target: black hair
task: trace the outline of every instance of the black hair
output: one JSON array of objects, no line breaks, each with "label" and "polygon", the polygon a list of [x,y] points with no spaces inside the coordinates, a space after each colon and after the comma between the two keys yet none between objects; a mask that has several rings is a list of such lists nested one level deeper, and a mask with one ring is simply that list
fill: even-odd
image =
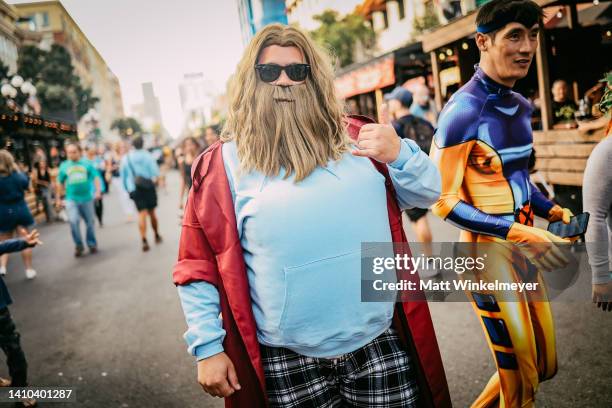
[{"label": "black hair", "polygon": [[142,149],[144,144],[143,138],[140,136],[138,136],[133,139],[132,140],[132,146],[136,149]]},{"label": "black hair", "polygon": [[409,98],[401,99],[397,99],[400,103],[402,107],[406,108],[410,108],[412,106],[413,102],[413,98],[412,93]]},{"label": "black hair", "polygon": [[[492,0],[481,7],[476,18],[476,22],[477,26],[486,26],[495,25],[496,22],[506,22],[500,29],[507,24],[514,22],[519,23],[529,28],[542,21],[544,15],[543,10],[538,4],[530,0]],[[498,29],[488,33],[494,36]]]},{"label": "black hair", "polygon": [[219,135],[221,130],[220,127],[221,126],[217,124],[213,124],[208,126],[209,129],[214,130],[212,131],[216,133],[215,134]]},{"label": "black hair", "polygon": [[190,137],[186,137],[183,141],[183,146],[187,141],[191,141],[196,147],[196,149],[198,152],[199,153],[202,147],[200,141],[198,141],[198,139],[192,136],[188,136]]}]

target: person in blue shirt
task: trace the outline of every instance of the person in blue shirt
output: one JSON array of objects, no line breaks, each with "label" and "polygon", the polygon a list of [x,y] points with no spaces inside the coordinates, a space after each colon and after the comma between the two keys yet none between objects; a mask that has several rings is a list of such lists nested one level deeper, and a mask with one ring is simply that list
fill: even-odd
[{"label": "person in blue shirt", "polygon": [[143,149],[143,141],[142,137],[136,137],[132,142],[133,149],[121,159],[120,171],[122,182],[126,190],[135,204],[138,211],[139,223],[139,227],[142,243],[142,250],[145,252],[150,249],[146,235],[147,225],[147,218],[149,218],[154,233],[155,243],[161,243],[162,239],[158,229],[158,220],[156,216],[155,209],[157,206],[157,197],[156,186],[159,175],[159,168],[157,163],[149,152]]},{"label": "person in blue shirt", "polygon": [[410,108],[411,113],[415,116],[428,121],[433,127],[437,126],[438,113],[435,106],[434,102],[431,98],[429,88],[424,84],[420,84],[415,87],[413,97],[414,95],[414,100]]}]

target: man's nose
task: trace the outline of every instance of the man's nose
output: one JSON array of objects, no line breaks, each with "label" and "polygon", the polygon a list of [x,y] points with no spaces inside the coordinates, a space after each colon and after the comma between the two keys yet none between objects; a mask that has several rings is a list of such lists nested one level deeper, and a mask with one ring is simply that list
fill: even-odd
[{"label": "man's nose", "polygon": [[534,41],[528,38],[526,38],[521,42],[521,46],[520,47],[519,52],[526,54],[534,54],[536,50],[538,43],[537,41]]},{"label": "man's nose", "polygon": [[280,77],[276,80],[274,84],[280,86],[288,86],[293,84],[293,81],[289,78],[284,70],[280,72],[282,73],[281,74]]}]

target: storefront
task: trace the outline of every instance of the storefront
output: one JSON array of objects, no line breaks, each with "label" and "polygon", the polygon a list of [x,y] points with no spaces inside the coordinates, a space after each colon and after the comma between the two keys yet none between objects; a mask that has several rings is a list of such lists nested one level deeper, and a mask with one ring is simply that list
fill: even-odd
[{"label": "storefront", "polygon": [[[14,156],[18,162],[23,164],[31,169],[34,163],[37,150],[42,149],[47,157],[52,158],[55,152],[60,155],[57,159],[61,159],[63,154],[63,145],[68,140],[77,140],[77,133],[76,124],[53,120],[44,118],[40,116],[30,115],[8,111],[0,112],[0,147],[9,150]],[[55,164],[50,161],[50,165]]]},{"label": "storefront", "polygon": [[416,43],[398,49],[363,63],[354,64],[346,67],[338,72],[335,81],[336,90],[339,97],[345,99],[350,113],[357,113],[378,119],[378,107],[383,103],[383,95],[391,91],[395,86],[404,85],[412,81],[431,83],[431,70],[428,56],[422,52],[421,43]]},{"label": "storefront", "polygon": [[[20,165],[26,168],[31,173],[36,160],[36,156],[42,153],[47,158],[48,164],[52,167],[51,172],[52,177],[56,177],[58,163],[66,158],[63,147],[67,140],[78,140],[76,124],[53,120],[39,116],[20,113],[6,110],[0,112],[0,148],[9,150]],[[31,190],[26,193],[26,201],[37,223],[42,222],[45,217],[42,205],[38,203],[34,192]]]},{"label": "storefront", "polygon": [[364,63],[351,65],[338,72],[335,82],[336,90],[339,97],[346,100],[351,113],[357,113],[372,117],[377,117],[377,108],[382,100],[382,89],[395,85],[394,59],[393,54],[389,53]]}]

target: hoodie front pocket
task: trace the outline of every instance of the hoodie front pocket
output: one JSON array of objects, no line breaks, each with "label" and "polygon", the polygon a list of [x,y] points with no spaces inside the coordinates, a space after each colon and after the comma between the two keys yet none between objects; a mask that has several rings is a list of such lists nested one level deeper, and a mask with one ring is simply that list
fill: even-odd
[{"label": "hoodie front pocket", "polygon": [[330,339],[341,340],[364,334],[368,324],[390,318],[384,311],[389,308],[385,304],[361,303],[361,251],[354,251],[309,262],[301,265],[284,268],[286,286],[285,297],[280,324],[281,334],[286,345],[317,346]]}]

